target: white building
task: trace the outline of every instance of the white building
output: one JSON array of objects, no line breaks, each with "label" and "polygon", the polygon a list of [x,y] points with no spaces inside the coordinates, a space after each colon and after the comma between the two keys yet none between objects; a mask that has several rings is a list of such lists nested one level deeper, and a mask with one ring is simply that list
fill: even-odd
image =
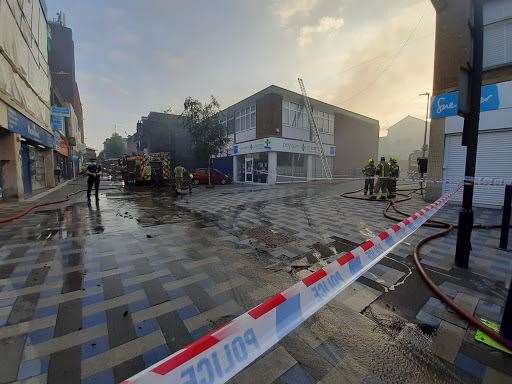
[{"label": "white building", "polygon": [[[232,168],[227,171],[232,173],[235,182],[245,182],[273,184],[277,182],[306,181],[325,177],[320,156],[320,149],[314,141],[303,104],[303,96],[297,93],[272,85],[222,111],[224,122],[233,144],[227,152],[232,158]],[[314,99],[310,99],[314,114],[328,164],[332,172],[339,175],[360,174],[360,170],[368,158],[377,154],[379,124],[378,121]]]}]

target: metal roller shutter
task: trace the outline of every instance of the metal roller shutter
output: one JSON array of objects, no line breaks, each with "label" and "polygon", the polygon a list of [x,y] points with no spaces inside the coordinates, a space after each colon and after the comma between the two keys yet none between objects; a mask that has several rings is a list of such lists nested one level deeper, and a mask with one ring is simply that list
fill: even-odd
[{"label": "metal roller shutter", "polygon": [[[476,177],[501,178],[512,179],[512,130],[499,130],[501,131],[483,132],[479,133],[476,173]],[[466,148],[461,146],[461,134],[445,136],[444,171],[444,179],[462,179],[464,175],[466,151]],[[482,186],[475,187],[474,204],[478,206],[494,206],[498,207],[502,205],[504,193],[504,186]],[[460,192],[453,198],[460,202],[462,198],[462,193]],[[444,190],[448,191],[451,184],[444,182]]]}]

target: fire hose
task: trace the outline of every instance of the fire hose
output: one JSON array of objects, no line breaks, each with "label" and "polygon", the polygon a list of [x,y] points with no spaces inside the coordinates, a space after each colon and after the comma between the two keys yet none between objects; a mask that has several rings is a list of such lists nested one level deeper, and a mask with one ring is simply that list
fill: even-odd
[{"label": "fire hose", "polygon": [[[421,239],[414,247],[413,258],[416,267],[422,279],[432,292],[444,303],[459,315],[463,319],[476,328],[485,333],[495,341],[504,346],[512,350],[512,340],[506,339],[498,333],[484,324],[480,319],[459,306],[434,283],[421,264],[420,259],[421,259],[420,252],[422,247],[434,240],[446,236],[454,230],[458,228],[458,225],[436,220],[429,219],[423,225],[429,227],[443,229],[439,232]],[[383,212],[384,217],[399,222],[403,219],[392,215],[388,212],[391,208],[396,213],[405,217],[410,216],[398,208],[395,204],[412,199],[412,193],[416,192],[422,188],[414,189],[396,190],[399,192],[411,192],[407,195],[400,193],[396,194],[404,198],[396,200],[386,200],[387,204]],[[359,192],[361,189],[344,193],[340,196],[345,198],[372,201],[379,201],[352,195]],[[501,225],[486,225],[478,224],[473,226],[474,229],[496,229],[501,227]]]},{"label": "fire hose", "polygon": [[[52,205],[64,203],[70,200],[71,197],[78,194],[83,192],[87,192],[87,189],[83,189],[71,193],[66,195],[64,199],[43,203],[36,204],[29,207],[22,211],[17,213],[12,216],[5,218],[0,218],[0,224],[4,224],[9,223],[22,218],[27,215],[31,212],[39,208]],[[102,188],[98,191],[117,189],[120,189],[116,187],[110,187],[106,188]]]}]

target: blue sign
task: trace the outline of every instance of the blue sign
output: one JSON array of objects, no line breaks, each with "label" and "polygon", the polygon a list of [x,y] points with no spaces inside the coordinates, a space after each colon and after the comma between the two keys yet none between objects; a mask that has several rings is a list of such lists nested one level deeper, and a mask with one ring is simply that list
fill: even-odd
[{"label": "blue sign", "polygon": [[435,96],[432,101],[432,105],[431,118],[440,118],[457,115],[458,111],[458,107],[459,91],[455,91]]},{"label": "blue sign", "polygon": [[[432,101],[431,118],[442,118],[452,116],[456,116],[458,113],[459,91],[451,92],[435,96]],[[484,112],[499,109],[500,105],[498,86],[494,84],[482,86],[481,93],[481,111]]]},{"label": "blue sign", "polygon": [[32,122],[32,121],[17,111],[9,107],[8,110],[8,130],[19,134],[23,137],[30,140],[48,147],[53,148],[54,142],[53,135],[51,134],[41,127]]},{"label": "blue sign", "polygon": [[234,154],[238,154],[240,153],[239,148],[239,146],[238,145],[234,145],[233,148],[233,152]]},{"label": "blue sign", "polygon": [[70,117],[70,111],[69,107],[53,106],[52,105],[51,113],[52,115],[66,117]]},{"label": "blue sign", "polygon": [[498,88],[496,84],[491,84],[482,87],[481,92],[481,111],[486,111],[495,110],[499,109],[500,105],[499,95]]},{"label": "blue sign", "polygon": [[62,116],[52,114],[51,117],[51,121],[52,129],[55,131],[59,132],[64,135],[65,134],[64,129],[64,117]]}]

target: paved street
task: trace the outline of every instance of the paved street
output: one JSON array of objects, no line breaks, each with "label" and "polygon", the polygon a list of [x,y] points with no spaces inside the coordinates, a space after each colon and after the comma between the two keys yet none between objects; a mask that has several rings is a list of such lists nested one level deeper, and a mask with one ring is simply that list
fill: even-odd
[{"label": "paved street", "polygon": [[[109,189],[102,193],[98,204],[86,205],[84,193],[77,194],[67,203],[42,209],[11,224],[0,226],[0,383],[112,383],[121,381],[223,324],[304,276],[311,269],[390,225],[380,214],[384,204],[342,199],[338,194],[358,188],[356,182],[332,185],[226,186],[208,190],[198,187],[192,195],[176,199],[166,191],[144,188],[133,190]],[[413,242],[431,230],[422,228],[417,236],[411,238],[293,333],[233,379],[233,383],[440,383],[475,382],[492,383],[508,378],[511,358],[503,354],[479,363],[477,373],[468,362],[483,355],[486,350],[476,351],[468,330],[460,327],[464,339],[450,356],[440,356],[434,340],[411,323],[430,323],[441,316],[451,324],[445,309],[429,299],[429,294],[412,271],[408,257]],[[486,275],[497,288],[481,296],[480,313],[493,304],[498,317],[502,302],[503,281],[511,274],[511,260],[491,246],[497,233],[475,233],[473,272]],[[437,273],[436,278],[444,281],[441,273],[449,273],[451,252],[446,245],[454,242],[448,237],[428,248],[424,260]],[[445,282],[455,295],[467,289],[461,281],[449,279]],[[498,221],[497,212],[478,211],[477,221]],[[76,180],[57,193],[60,197],[83,188]],[[453,221],[457,209],[448,207],[435,217]],[[416,199],[402,205],[408,211],[420,206],[421,202]],[[417,299],[408,303],[400,294],[416,291]],[[430,322],[416,319],[421,309]],[[393,307],[399,301],[404,302],[403,308]]]}]

